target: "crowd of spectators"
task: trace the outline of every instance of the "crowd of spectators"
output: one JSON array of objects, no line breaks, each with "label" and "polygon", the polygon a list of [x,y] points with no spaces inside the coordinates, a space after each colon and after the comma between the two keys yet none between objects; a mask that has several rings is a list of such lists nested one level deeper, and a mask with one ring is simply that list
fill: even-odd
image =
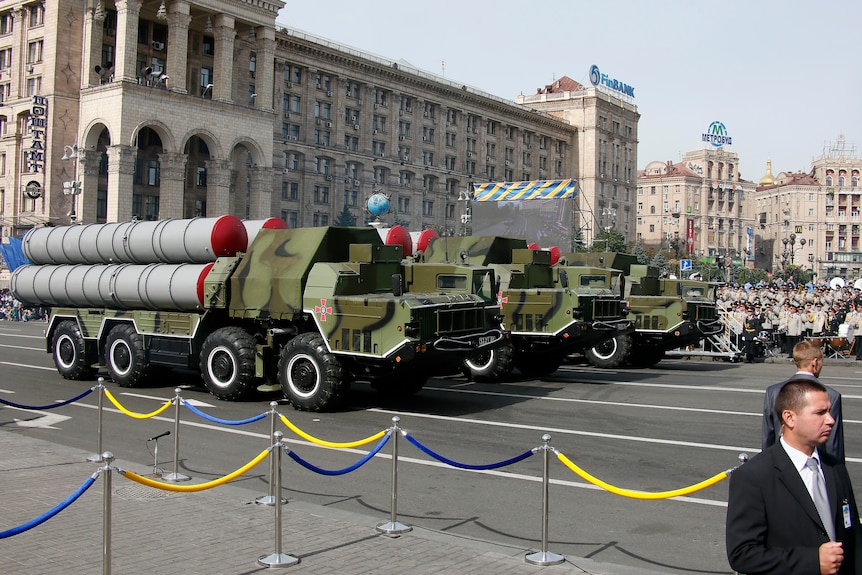
[{"label": "crowd of spectators", "polygon": [[717,289],[716,296],[717,303],[726,316],[732,333],[740,349],[746,349],[746,356],[751,359],[754,341],[769,341],[789,356],[794,344],[805,338],[843,338],[852,348],[857,358],[862,358],[862,313],[862,291],[850,282],[834,286],[824,281],[799,285],[777,280],[768,284],[728,284]]},{"label": "crowd of spectators", "polygon": [[40,307],[29,307],[25,306],[12,295],[8,288],[0,289],[0,321],[26,321],[47,320],[47,309]]}]

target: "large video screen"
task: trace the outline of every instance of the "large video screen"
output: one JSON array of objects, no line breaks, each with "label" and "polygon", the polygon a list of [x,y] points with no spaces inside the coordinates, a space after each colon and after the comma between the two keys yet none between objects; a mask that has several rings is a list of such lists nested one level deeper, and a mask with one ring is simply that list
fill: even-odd
[{"label": "large video screen", "polygon": [[573,221],[574,199],[536,199],[520,201],[488,201],[471,203],[472,215],[472,235],[490,235],[523,238],[529,243],[536,243],[543,248],[558,246],[564,251],[570,250],[573,240]]}]

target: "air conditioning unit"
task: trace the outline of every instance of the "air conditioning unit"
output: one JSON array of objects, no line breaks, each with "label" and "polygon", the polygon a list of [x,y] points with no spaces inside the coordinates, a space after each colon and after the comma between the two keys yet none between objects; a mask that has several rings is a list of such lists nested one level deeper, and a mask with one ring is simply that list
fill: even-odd
[{"label": "air conditioning unit", "polygon": [[409,156],[404,155],[402,159],[406,162],[409,161]]},{"label": "air conditioning unit", "polygon": [[283,168],[282,173],[285,174],[289,173],[289,169],[287,168]]},{"label": "air conditioning unit", "polygon": [[326,175],[325,178],[326,181],[330,181],[332,180],[332,176],[330,175]]},{"label": "air conditioning unit", "polygon": [[327,128],[331,128],[332,126],[332,122],[327,122],[326,125]]},{"label": "air conditioning unit", "polygon": [[353,183],[354,186],[358,186],[360,185],[360,181],[358,180],[354,180]]},{"label": "air conditioning unit", "polygon": [[353,126],[355,130],[359,130],[360,129],[360,125],[358,124],[354,124],[354,126]]},{"label": "air conditioning unit", "polygon": [[385,157],[385,153],[383,152],[382,152],[378,155],[381,157]]},{"label": "air conditioning unit", "polygon": [[486,158],[487,159],[485,160],[490,162],[491,160],[491,156],[487,156]]},{"label": "air conditioning unit", "polygon": [[466,154],[468,158],[471,157],[472,157],[472,153],[473,152],[469,151],[468,150]]},{"label": "air conditioning unit", "polygon": [[403,136],[399,136],[399,140],[401,140],[401,141],[405,140],[405,136],[401,135]]},{"label": "air conditioning unit", "polygon": [[425,136],[423,136],[422,140],[424,141],[428,141],[428,138]]},{"label": "air conditioning unit", "polygon": [[288,88],[292,88],[293,87],[293,83],[291,82],[285,82],[285,86]]},{"label": "air conditioning unit", "polygon": [[379,105],[378,103],[374,103],[374,109],[378,109]]},{"label": "air conditioning unit", "polygon": [[289,140],[295,141],[297,140],[297,136],[291,136],[290,135]]},{"label": "air conditioning unit", "polygon": [[508,160],[505,161],[505,166],[510,166],[510,161]]},{"label": "air conditioning unit", "polygon": [[322,120],[318,118],[317,120],[316,118],[316,125],[321,125],[322,121]]},{"label": "air conditioning unit", "polygon": [[357,100],[357,104],[361,106],[362,105],[362,101],[363,100],[359,99]]},{"label": "air conditioning unit", "polygon": [[427,118],[429,115],[429,114],[427,111],[423,113],[423,116]]},{"label": "air conditioning unit", "polygon": [[326,94],[326,96],[331,97],[332,95],[332,91],[327,91]]},{"label": "air conditioning unit", "polygon": [[152,48],[157,51],[164,51],[165,49],[165,44],[166,43],[162,42],[153,41],[152,44]]}]

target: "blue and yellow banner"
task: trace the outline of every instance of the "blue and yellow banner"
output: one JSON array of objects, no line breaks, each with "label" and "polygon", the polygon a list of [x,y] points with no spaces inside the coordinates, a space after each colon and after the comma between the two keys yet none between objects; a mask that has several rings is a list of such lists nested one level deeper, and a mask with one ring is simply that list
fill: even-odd
[{"label": "blue and yellow banner", "polygon": [[492,201],[512,201],[542,199],[564,199],[576,196],[576,181],[572,178],[562,180],[540,180],[516,182],[495,182],[473,185],[473,201],[481,202]]}]

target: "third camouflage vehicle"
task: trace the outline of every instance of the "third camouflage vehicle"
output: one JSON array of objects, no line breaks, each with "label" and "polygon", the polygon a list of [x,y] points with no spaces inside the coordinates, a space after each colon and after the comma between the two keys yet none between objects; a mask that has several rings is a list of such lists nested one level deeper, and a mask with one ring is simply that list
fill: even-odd
[{"label": "third camouflage vehicle", "polygon": [[627,254],[606,252],[566,254],[565,259],[571,263],[608,265],[625,273],[623,296],[628,303],[631,316],[635,323],[635,333],[621,335],[597,345],[586,351],[586,360],[598,367],[617,367],[623,365],[635,367],[650,367],[661,361],[667,351],[700,344],[704,338],[719,332],[722,328],[715,302],[710,293],[710,284],[697,280],[660,278],[658,268],[637,263],[637,257]]}]

